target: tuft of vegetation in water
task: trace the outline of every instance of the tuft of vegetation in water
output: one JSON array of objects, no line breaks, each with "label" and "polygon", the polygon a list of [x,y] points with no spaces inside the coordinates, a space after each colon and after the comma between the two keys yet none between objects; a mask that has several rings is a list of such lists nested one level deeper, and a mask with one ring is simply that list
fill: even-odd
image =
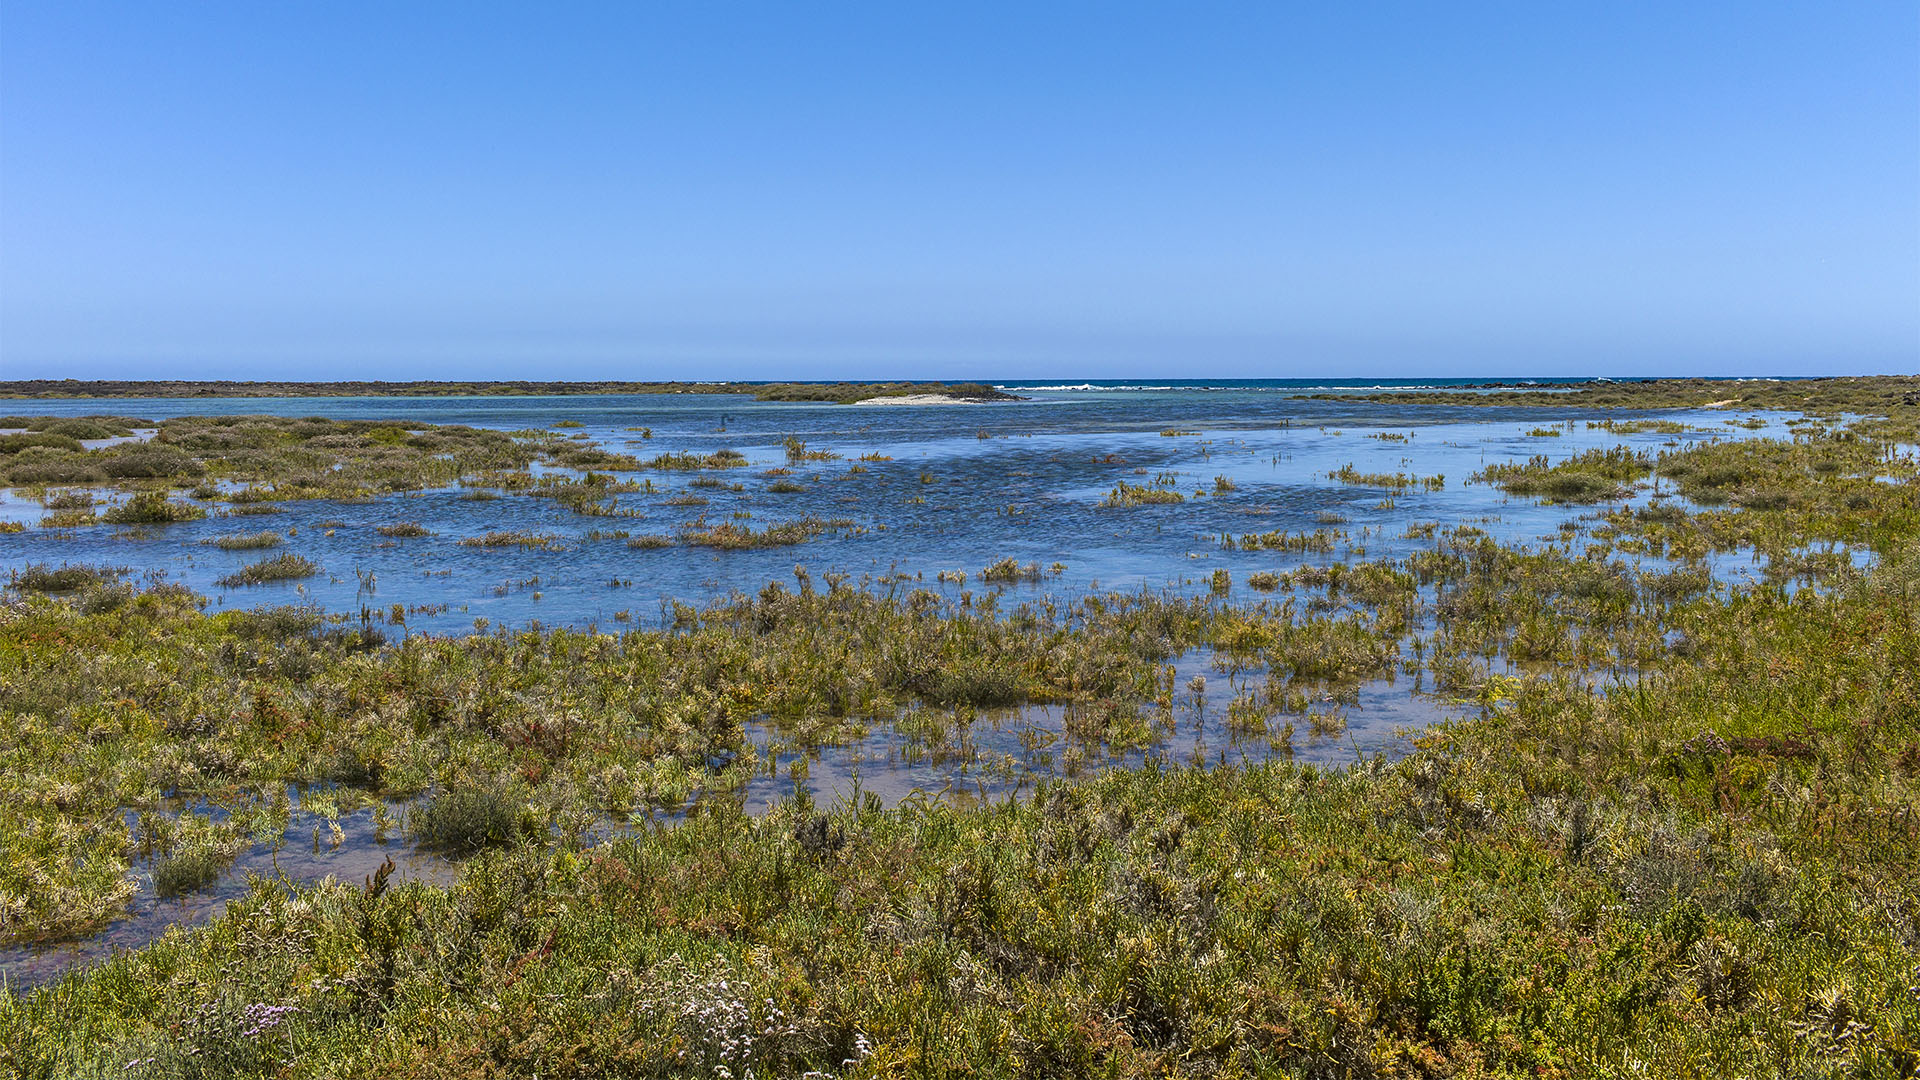
[{"label": "tuft of vegetation in water", "polygon": [[507,785],[459,786],[437,794],[409,816],[408,826],[416,841],[430,848],[467,853],[506,844],[538,828],[522,821],[525,798]]},{"label": "tuft of vegetation in water", "polygon": [[164,492],[148,491],[136,494],[121,504],[111,507],[100,516],[106,523],[126,525],[175,523],[206,517],[206,511],[197,505],[169,500]]},{"label": "tuft of vegetation in water", "polygon": [[1360,472],[1350,463],[1328,474],[1328,478],[1347,485],[1382,488],[1397,492],[1418,486],[1428,490],[1441,490],[1444,486],[1444,476],[1419,477],[1401,473],[1372,473]]},{"label": "tuft of vegetation in water", "polygon": [[83,510],[90,509],[96,505],[97,499],[92,491],[85,489],[67,489],[48,492],[41,500],[42,505],[50,510],[60,511]]},{"label": "tuft of vegetation in water", "polygon": [[1108,507],[1131,507],[1145,505],[1160,505],[1183,503],[1186,497],[1174,487],[1176,479],[1168,474],[1164,474],[1148,485],[1136,485],[1120,480],[1101,504]]},{"label": "tuft of vegetation in water", "polygon": [[125,568],[64,564],[57,568],[42,564],[31,564],[10,573],[8,587],[19,592],[48,593],[70,592],[89,586],[116,581],[130,572]]},{"label": "tuft of vegetation in water", "polygon": [[40,522],[40,527],[47,529],[62,529],[90,526],[99,522],[92,510],[80,509],[56,511],[45,516]]},{"label": "tuft of vegetation in water", "polygon": [[1038,582],[1043,574],[1037,563],[1020,564],[1016,559],[1004,558],[981,570],[980,575],[981,580],[988,583]]},{"label": "tuft of vegetation in water", "polygon": [[388,538],[417,538],[435,535],[418,522],[406,521],[377,526],[376,531],[378,535]]},{"label": "tuft of vegetation in water", "polygon": [[1547,455],[1536,455],[1524,464],[1494,464],[1475,474],[1472,479],[1494,484],[1509,493],[1539,497],[1553,502],[1572,503],[1591,503],[1624,498],[1631,493],[1628,482],[1642,478],[1652,471],[1652,461],[1648,456],[1626,447],[1594,448],[1556,463]]},{"label": "tuft of vegetation in water", "polygon": [[1589,421],[1586,426],[1590,430],[1603,430],[1615,434],[1625,435],[1647,433],[1674,435],[1685,433],[1689,430],[1688,426],[1677,421],[1657,419],[1621,420],[1609,418],[1599,421]]},{"label": "tuft of vegetation in water", "polygon": [[535,533],[526,531],[497,530],[476,536],[464,538],[458,542],[460,546],[478,548],[495,548],[516,547],[529,550],[559,550],[562,545],[559,537],[553,534]]},{"label": "tuft of vegetation in water", "polygon": [[253,533],[230,534],[201,541],[205,545],[216,547],[222,550],[256,550],[276,547],[283,543],[283,536],[275,531],[267,530]]},{"label": "tuft of vegetation in water", "polygon": [[752,549],[794,545],[804,543],[824,533],[852,528],[854,523],[847,519],[821,519],[810,516],[799,520],[770,525],[761,530],[729,522],[707,525],[696,525],[684,529],[680,535],[681,542],[689,545],[730,550]]},{"label": "tuft of vegetation in water", "polygon": [[1345,531],[1322,528],[1310,533],[1278,530],[1262,534],[1245,534],[1236,539],[1230,536],[1221,536],[1222,546],[1245,551],[1265,550],[1298,553],[1330,553],[1337,542],[1347,539]]},{"label": "tuft of vegetation in water", "polygon": [[217,578],[217,584],[228,588],[290,580],[296,580],[314,576],[320,572],[319,566],[310,560],[298,555],[288,553],[250,564],[233,573]]},{"label": "tuft of vegetation in water", "polygon": [[682,471],[744,467],[749,463],[744,455],[732,449],[722,449],[706,455],[690,452],[671,453],[659,455],[646,463],[648,468],[673,471]]},{"label": "tuft of vegetation in water", "polygon": [[840,455],[830,451],[820,450],[809,450],[805,441],[795,436],[787,436],[783,441],[786,460],[790,465],[811,461],[826,461],[839,459]]},{"label": "tuft of vegetation in water", "polygon": [[232,834],[232,830],[223,830],[201,815],[185,814],[171,825],[168,848],[154,859],[152,870],[153,885],[157,895],[164,898],[197,891],[213,883],[243,847],[245,841]]}]

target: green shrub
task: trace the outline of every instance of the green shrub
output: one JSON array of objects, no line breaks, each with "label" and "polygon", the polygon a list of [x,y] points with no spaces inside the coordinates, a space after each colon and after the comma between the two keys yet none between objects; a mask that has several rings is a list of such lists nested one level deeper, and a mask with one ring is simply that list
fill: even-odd
[{"label": "green shrub", "polygon": [[267,530],[256,533],[232,534],[201,541],[204,544],[226,550],[254,550],[278,547],[284,540],[278,532]]},{"label": "green shrub", "polygon": [[79,441],[70,436],[54,433],[18,433],[0,436],[0,455],[11,455],[30,448],[40,447],[75,452],[80,452],[83,448]]},{"label": "green shrub", "polygon": [[224,587],[235,587],[311,577],[319,573],[318,565],[299,555],[285,554],[249,565],[234,573],[219,578],[216,583]]},{"label": "green shrub", "polygon": [[195,505],[168,500],[165,492],[149,491],[136,494],[123,503],[107,510],[101,518],[111,524],[165,524],[204,518],[205,510]]},{"label": "green shrub", "polygon": [[175,448],[148,444],[135,444],[118,450],[102,460],[101,468],[109,477],[126,479],[147,478],[198,477],[206,471],[193,457]]},{"label": "green shrub", "polygon": [[508,788],[488,785],[456,787],[440,792],[424,806],[410,814],[408,824],[416,841],[425,846],[445,851],[470,852],[506,844],[526,831],[521,820],[520,799]]},{"label": "green shrub", "polygon": [[9,586],[17,591],[49,593],[74,591],[94,584],[115,581],[129,572],[124,568],[64,564],[56,569],[44,564],[31,564],[11,573]]}]

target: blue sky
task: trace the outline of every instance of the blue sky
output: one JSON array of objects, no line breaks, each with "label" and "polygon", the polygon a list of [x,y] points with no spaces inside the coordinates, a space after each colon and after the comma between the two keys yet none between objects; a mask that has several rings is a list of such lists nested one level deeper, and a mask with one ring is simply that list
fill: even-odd
[{"label": "blue sky", "polygon": [[112,4],[0,0],[0,372],[6,377],[506,378],[851,378],[1801,374],[1920,370],[1920,8],[1911,3],[1101,4]]}]

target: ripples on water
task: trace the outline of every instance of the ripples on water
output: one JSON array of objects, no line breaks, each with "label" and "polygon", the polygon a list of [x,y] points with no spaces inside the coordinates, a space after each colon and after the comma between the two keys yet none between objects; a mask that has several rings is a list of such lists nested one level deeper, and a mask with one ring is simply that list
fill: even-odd
[{"label": "ripples on water", "polygon": [[[515,430],[575,421],[568,433],[638,456],[734,448],[749,456],[750,467],[704,473],[645,472],[660,491],[619,496],[617,517],[583,517],[544,499],[515,496],[472,502],[456,487],[358,502],[291,501],[282,514],[209,519],[141,530],[101,527],[0,536],[0,570],[37,562],[107,563],[159,571],[227,606],[314,602],[337,612],[405,605],[410,630],[460,634],[482,617],[497,625],[611,626],[621,611],[639,624],[656,624],[668,601],[700,603],[791,577],[794,566],[860,576],[906,575],[916,586],[960,593],[934,580],[939,571],[964,570],[976,591],[978,570],[1005,557],[1063,570],[1011,591],[1013,600],[1042,591],[1065,597],[1107,589],[1201,591],[1213,569],[1245,573],[1347,558],[1346,550],[1304,559],[1223,549],[1222,534],[1311,531],[1336,518],[1369,559],[1407,554],[1426,542],[1402,538],[1413,522],[1471,523],[1506,541],[1534,542],[1585,511],[1543,505],[1463,482],[1486,464],[1623,443],[1656,449],[1672,435],[1617,436],[1579,423],[1612,414],[1556,410],[1553,418],[1577,421],[1558,439],[1526,435],[1544,421],[1538,410],[1296,400],[1275,389],[1033,392],[1030,402],[902,407],[764,403],[731,394],[559,398],[118,400],[8,403],[10,411],[73,415],[106,412],[153,417],[230,413],[421,421]],[[808,516],[852,520],[856,528],[791,547],[732,552],[682,546],[637,550],[609,532],[670,536],[691,520],[759,527]],[[199,541],[263,527],[293,533],[279,550],[312,558],[325,573],[305,582],[223,589],[215,581],[260,557],[253,551],[222,552]],[[1179,505],[1106,508],[1099,504],[1118,482],[1145,484],[1167,473],[1189,500]],[[1361,471],[1447,477],[1443,490],[1391,492],[1339,483],[1327,474],[1349,464]],[[459,541],[495,529],[555,534],[562,551],[462,548]],[[840,459],[789,464],[782,443],[791,436]],[[393,541],[374,530],[397,521],[417,521],[438,535]],[[39,505],[14,497],[0,504],[0,518],[37,523]],[[1723,412],[1683,418],[1723,436],[1756,434],[1722,427]],[[701,475],[723,480],[724,488],[688,488]],[[705,505],[670,505],[686,494],[706,498]],[[1229,478],[1234,490],[1213,495],[1217,476]],[[802,486],[798,493],[769,491],[779,481]],[[763,476],[773,467],[792,468],[792,476]]]}]

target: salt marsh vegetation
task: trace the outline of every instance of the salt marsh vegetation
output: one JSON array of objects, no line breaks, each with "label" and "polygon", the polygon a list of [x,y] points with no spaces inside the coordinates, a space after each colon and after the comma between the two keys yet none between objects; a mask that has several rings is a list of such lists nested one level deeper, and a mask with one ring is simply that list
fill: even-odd
[{"label": "salt marsh vegetation", "polygon": [[[1920,839],[1920,480],[1912,451],[1920,411],[1875,386],[1754,388],[1811,416],[1787,432],[1566,429],[1564,456],[1487,465],[1467,492],[1357,482],[1420,498],[1561,505],[1540,539],[1501,535],[1496,517],[1386,517],[1312,468],[1294,524],[1268,529],[1260,485],[1183,444],[1147,490],[1178,510],[1114,514],[1083,489],[1075,523],[1192,521],[1193,588],[1043,593],[1032,546],[985,552],[949,571],[862,577],[804,569],[704,604],[664,605],[659,626],[507,628],[387,636],[375,611],[219,610],[189,590],[107,564],[22,566],[0,600],[0,784],[18,794],[0,814],[0,933],[17,947],[98,931],[144,895],[200,896],[263,838],[310,827],[315,851],[332,850],[347,815],[391,815],[390,837],[459,859],[458,884],[258,878],[204,929],[128,949],[47,987],[0,989],[0,1045],[21,1075],[367,1074],[715,1075],[1030,1073],[1036,1075],[1910,1075],[1919,1063]],[[943,797],[882,788],[878,766],[826,802],[813,785],[845,749],[879,740],[916,769],[937,761],[963,780]],[[1390,752],[1304,760],[1351,737],[1384,686],[1448,712]],[[769,526],[688,524],[679,543],[749,549],[861,527],[823,515]],[[502,478],[553,452],[516,437],[476,458]],[[894,479],[941,500],[930,469],[877,466],[848,485]],[[567,540],[513,528],[486,561]],[[628,553],[675,540],[638,535],[609,548],[639,564],[687,555]],[[223,481],[238,467],[224,451],[194,461]],[[1610,438],[1677,437],[1584,449],[1590,430]],[[707,488],[732,513],[757,494]],[[1653,391],[1597,389],[1636,407]],[[313,794],[290,824],[289,787]],[[1191,501],[1180,487],[1234,479]],[[346,461],[355,491],[377,471]],[[795,491],[796,513],[828,503]]]},{"label": "salt marsh vegetation", "polygon": [[318,565],[300,555],[284,554],[249,564],[234,572],[219,579],[220,585],[232,587],[301,579],[317,575],[321,571]]}]

